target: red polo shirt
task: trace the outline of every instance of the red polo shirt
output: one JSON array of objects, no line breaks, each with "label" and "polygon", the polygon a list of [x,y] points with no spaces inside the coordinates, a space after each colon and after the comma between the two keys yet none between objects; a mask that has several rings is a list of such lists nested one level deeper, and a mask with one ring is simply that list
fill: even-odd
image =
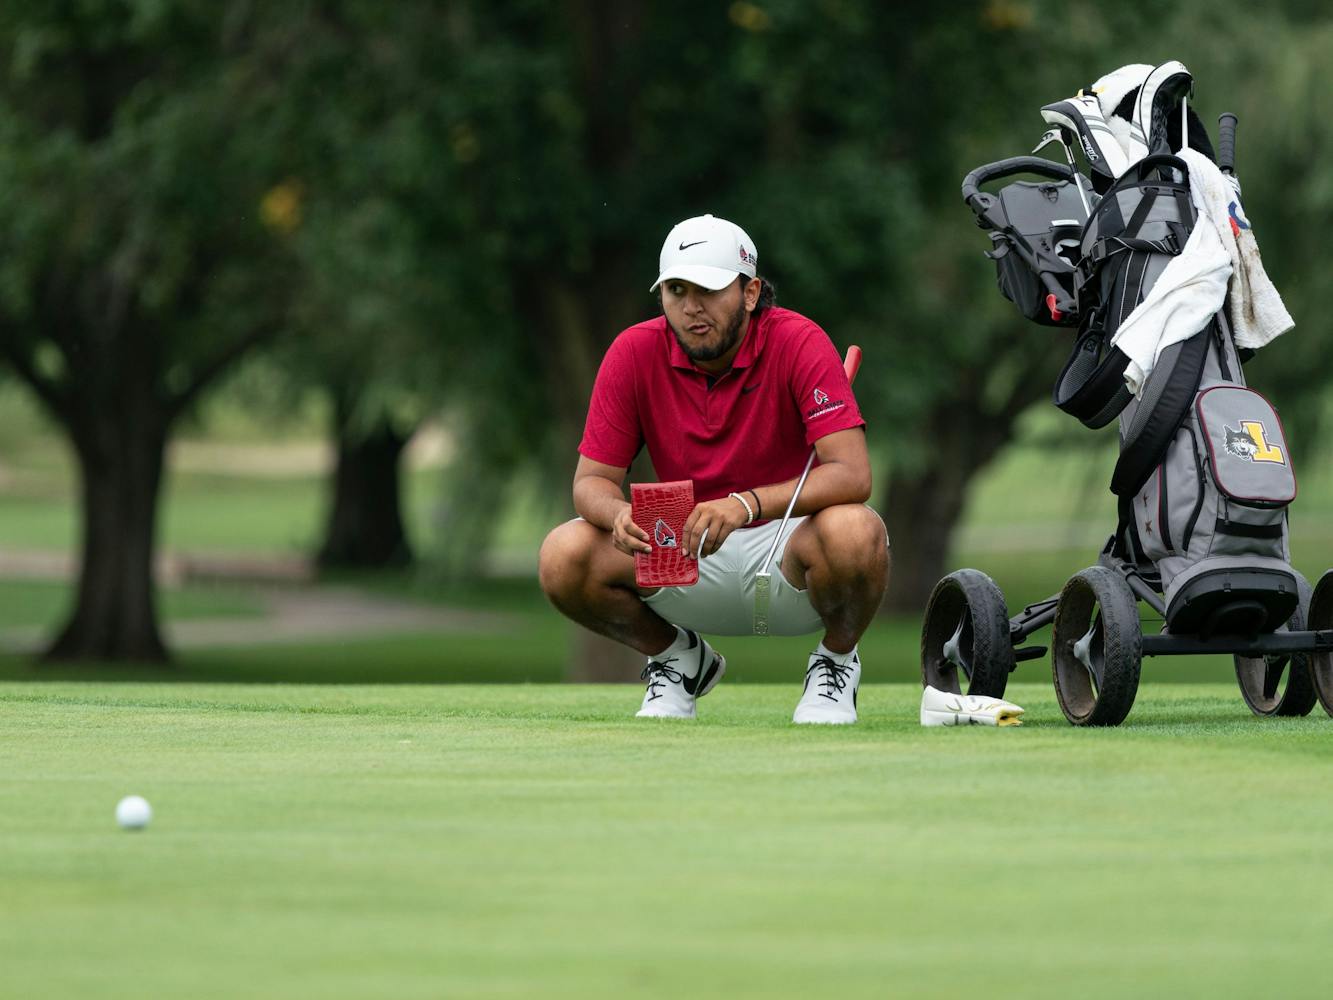
[{"label": "red polo shirt", "polygon": [[753,319],[731,369],[713,381],[686,356],[663,316],[624,330],[609,347],[596,377],[580,451],[588,459],[626,469],[645,444],[659,481],[693,480],[696,502],[714,499],[750,488],[789,480],[801,474],[813,443],[823,436],[864,424],[837,350],[826,333],[812,321],[790,310],[770,306]]}]

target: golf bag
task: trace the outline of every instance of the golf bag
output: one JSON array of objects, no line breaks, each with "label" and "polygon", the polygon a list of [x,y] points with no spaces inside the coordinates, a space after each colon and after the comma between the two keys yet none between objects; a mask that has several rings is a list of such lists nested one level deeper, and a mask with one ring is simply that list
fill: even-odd
[{"label": "golf bag", "polygon": [[[1131,564],[1165,594],[1167,629],[1177,634],[1254,634],[1280,628],[1297,608],[1299,584],[1289,563],[1286,510],[1297,489],[1278,413],[1266,399],[1247,387],[1224,307],[1194,335],[1163,349],[1136,397],[1125,382],[1129,358],[1112,343],[1122,323],[1143,302],[1172,258],[1181,253],[1196,223],[1186,163],[1168,153],[1151,153],[1128,168],[1100,195],[1087,195],[1091,209],[1085,224],[1071,226],[1070,211],[1087,179],[1056,163],[1021,157],[974,171],[964,183],[963,196],[989,233],[1001,291],[1028,317],[1047,324],[1079,323],[1075,346],[1053,389],[1054,404],[1095,429],[1118,417],[1121,449],[1109,487],[1119,499],[1119,524],[1105,555]],[[979,183],[1022,170],[1055,178],[1049,183],[1014,182],[995,195],[978,191]]]},{"label": "golf bag", "polygon": [[[1182,346],[1173,363],[1160,364],[1145,384],[1142,398],[1127,406],[1120,418],[1122,448],[1112,485],[1120,499],[1120,522],[1111,553],[1142,569],[1155,568],[1165,600],[1168,630],[1181,634],[1252,634],[1280,628],[1297,608],[1299,584],[1288,560],[1287,507],[1295,498],[1296,482],[1279,416],[1267,399],[1247,386],[1224,318],[1221,314]],[[1168,435],[1164,446],[1156,445],[1160,435]]]},{"label": "golf bag", "polygon": [[[1063,148],[1067,165],[1030,155],[983,164],[964,178],[961,196],[989,237],[1000,290],[1029,320],[1074,329],[1072,351],[1053,388],[1053,402],[1092,429],[1118,422],[1120,448],[1109,487],[1117,499],[1118,524],[1094,563],[1068,576],[1058,592],[1010,614],[1003,589],[980,568],[960,568],[939,579],[924,609],[920,669],[926,691],[1002,699],[1011,671],[1047,654],[1060,711],[1075,726],[1114,726],[1124,721],[1133,706],[1145,657],[1220,653],[1232,656],[1240,694],[1256,716],[1307,715],[1318,701],[1333,716],[1333,569],[1313,589],[1289,564],[1288,511],[1297,487],[1278,412],[1247,385],[1241,362],[1294,325],[1261,264],[1234,178],[1235,115],[1220,115],[1217,152],[1189,102],[1193,77],[1180,62],[1124,65],[1040,112],[1049,127],[1034,153],[1055,142]],[[1049,625],[1049,647],[1029,641]],[[1082,152],[1088,174],[1075,166],[1075,150]]]}]

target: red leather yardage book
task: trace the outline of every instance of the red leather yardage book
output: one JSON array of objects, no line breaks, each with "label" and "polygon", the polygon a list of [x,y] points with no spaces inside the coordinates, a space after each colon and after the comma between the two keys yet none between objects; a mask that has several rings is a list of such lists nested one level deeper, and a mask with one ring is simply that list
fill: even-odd
[{"label": "red leather yardage book", "polygon": [[682,549],[683,525],[695,506],[692,480],[663,483],[631,484],[632,520],[649,535],[652,553],[635,553],[637,586],[644,589],[664,587],[689,586],[697,583],[699,574],[697,561],[685,557]]}]

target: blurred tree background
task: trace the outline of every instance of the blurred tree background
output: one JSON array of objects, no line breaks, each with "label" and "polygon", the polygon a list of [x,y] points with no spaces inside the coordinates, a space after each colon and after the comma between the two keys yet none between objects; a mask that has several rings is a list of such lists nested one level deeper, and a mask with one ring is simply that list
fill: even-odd
[{"label": "blurred tree background", "polygon": [[[1068,452],[1104,448],[1107,440],[1039,418],[1070,337],[1029,325],[996,292],[984,240],[957,196],[960,177],[976,164],[1029,151],[1044,131],[1038,110],[1122,63],[1181,59],[1196,75],[1195,107],[1210,125],[1224,109],[1240,114],[1239,171],[1268,267],[1299,327],[1253,363],[1251,379],[1277,397],[1296,445],[1315,441],[1326,406],[1322,362],[1329,333],[1319,239],[1333,215],[1332,15],[1323,3],[1155,0],[1092,6],[1037,0],[977,0],[920,7],[853,0],[652,3],[641,0],[223,3],[182,0],[11,1],[0,8],[0,359],[69,443],[79,468],[82,538],[77,598],[47,655],[72,659],[164,659],[153,571],[165,454],[179,428],[206,423],[207,400],[226,397],[277,428],[316,400],[334,459],[311,556],[328,571],[392,568],[462,582],[485,574],[507,517],[521,503],[538,526],[569,515],[569,479],[596,363],[616,332],[654,312],[650,284],[662,235],[677,220],[707,211],[738,220],[754,235],[781,303],[815,318],[838,343],[867,349],[858,383],[896,558],[888,612],[911,617],[945,570],[976,481],[1023,435],[1042,434]],[[410,537],[402,460],[411,439],[444,427],[452,456],[436,482],[434,541]],[[573,658],[609,657],[592,645]]]}]

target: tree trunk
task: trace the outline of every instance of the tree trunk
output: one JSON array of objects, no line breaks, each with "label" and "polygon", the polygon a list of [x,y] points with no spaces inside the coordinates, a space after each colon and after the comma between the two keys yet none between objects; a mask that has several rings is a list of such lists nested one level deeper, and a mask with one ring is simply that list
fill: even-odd
[{"label": "tree trunk", "polygon": [[624,683],[637,681],[646,663],[645,657],[632,648],[578,626],[572,626],[574,634],[571,639],[565,679],[577,683]]},{"label": "tree trunk", "polygon": [[956,466],[948,467],[940,463],[910,475],[903,474],[891,476],[885,518],[891,541],[892,572],[883,610],[890,614],[917,615],[923,613],[930,593],[938,579],[944,575],[953,532],[961,515],[971,472],[964,473]]},{"label": "tree trunk", "polygon": [[[621,291],[603,296],[596,309],[570,285],[548,279],[536,283],[546,319],[532,327],[543,335],[547,377],[546,396],[550,403],[552,451],[567,471],[575,461],[595,375],[603,355],[612,338],[624,328],[643,318],[644,310],[634,305],[632,278],[609,279],[605,287]],[[575,682],[637,682],[645,659],[634,650],[580,628],[570,644],[565,678]],[[644,451],[629,470],[628,481],[651,481],[652,473]],[[607,255],[606,273],[621,274],[627,254]],[[559,487],[569,496],[570,470]]]},{"label": "tree trunk", "polygon": [[157,625],[152,564],[157,509],[166,436],[164,423],[123,418],[99,419],[93,414],[94,426],[73,429],[82,487],[82,558],[75,610],[44,658],[51,661],[106,660],[161,662],[170,659]]},{"label": "tree trunk", "polygon": [[338,440],[336,466],[331,482],[331,494],[324,540],[317,557],[321,568],[366,569],[401,567],[410,564],[413,558],[401,511],[401,456],[412,434],[399,431],[388,418],[382,418],[367,430],[353,424],[349,406],[341,396],[335,408]]},{"label": "tree trunk", "polygon": [[921,615],[934,585],[945,573],[952,535],[962,513],[972,481],[1012,438],[1016,419],[1041,391],[1032,387],[1045,385],[1034,379],[1018,386],[1000,406],[986,407],[981,403],[982,394],[972,378],[962,378],[953,395],[939,400],[925,419],[920,438],[929,443],[926,464],[909,470],[900,469],[890,474],[885,518],[890,537],[892,560],[890,580],[882,611],[889,614]]}]

